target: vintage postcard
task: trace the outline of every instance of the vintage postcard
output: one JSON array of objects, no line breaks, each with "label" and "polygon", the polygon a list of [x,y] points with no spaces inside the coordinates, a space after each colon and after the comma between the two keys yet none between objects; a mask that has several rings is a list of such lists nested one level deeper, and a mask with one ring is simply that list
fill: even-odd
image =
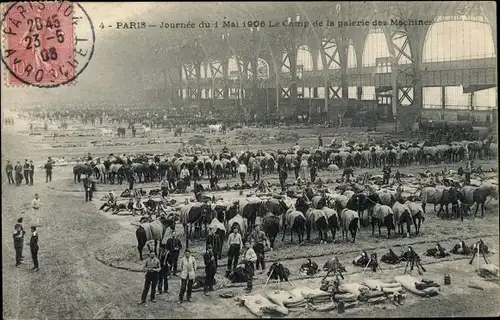
[{"label": "vintage postcard", "polygon": [[497,9],[494,1],[471,1],[137,2],[18,1],[2,3],[1,40],[2,249],[3,319],[237,318],[276,317],[479,317],[500,315],[499,280]]}]

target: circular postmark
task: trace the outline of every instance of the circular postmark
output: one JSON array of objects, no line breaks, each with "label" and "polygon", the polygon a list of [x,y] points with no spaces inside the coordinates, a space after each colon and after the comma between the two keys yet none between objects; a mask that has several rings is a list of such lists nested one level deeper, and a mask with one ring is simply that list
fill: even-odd
[{"label": "circular postmark", "polygon": [[19,2],[8,4],[2,20],[2,61],[8,71],[7,81],[12,86],[25,84],[45,88],[55,87],[73,82],[85,69],[93,56],[95,40],[94,28],[90,17],[80,4],[67,1],[47,2]]}]

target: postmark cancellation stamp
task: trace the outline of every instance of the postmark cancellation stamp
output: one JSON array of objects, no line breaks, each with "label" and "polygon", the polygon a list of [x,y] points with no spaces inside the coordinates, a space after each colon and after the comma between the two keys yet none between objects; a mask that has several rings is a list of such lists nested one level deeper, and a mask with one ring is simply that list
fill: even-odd
[{"label": "postmark cancellation stamp", "polygon": [[3,8],[2,31],[2,61],[6,67],[5,84],[12,86],[29,85],[38,87],[49,88],[73,83],[78,76],[88,65],[94,52],[95,36],[93,25],[89,16],[80,4],[67,1],[47,2],[19,2],[6,4]]}]

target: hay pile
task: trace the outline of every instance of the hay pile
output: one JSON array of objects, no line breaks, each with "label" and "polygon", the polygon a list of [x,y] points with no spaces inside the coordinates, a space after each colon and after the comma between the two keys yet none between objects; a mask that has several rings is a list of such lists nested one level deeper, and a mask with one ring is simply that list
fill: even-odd
[{"label": "hay pile", "polygon": [[250,129],[242,129],[237,131],[233,139],[232,143],[237,144],[261,144],[265,145],[268,144],[291,143],[296,143],[299,139],[299,135],[297,132],[289,131],[265,130],[258,131]]}]

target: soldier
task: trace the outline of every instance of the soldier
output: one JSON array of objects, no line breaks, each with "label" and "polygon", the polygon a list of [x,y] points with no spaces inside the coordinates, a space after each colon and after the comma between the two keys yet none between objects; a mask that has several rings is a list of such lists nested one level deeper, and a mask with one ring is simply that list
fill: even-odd
[{"label": "soldier", "polygon": [[22,225],[19,223],[15,225],[15,230],[13,235],[15,252],[16,252],[15,258],[16,260],[16,267],[18,267],[22,262],[22,253],[24,242],[24,236],[26,232],[23,230]]},{"label": "soldier", "polygon": [[279,172],[279,180],[281,188],[283,192],[286,190],[286,180],[288,176],[285,168],[284,167],[280,167]]},{"label": "soldier", "polygon": [[319,147],[322,147],[323,146],[323,142],[321,132],[318,137],[318,143]]},{"label": "soldier", "polygon": [[387,165],[383,168],[383,184],[389,184],[389,181],[391,172],[391,168]]},{"label": "soldier", "polygon": [[257,256],[250,242],[246,242],[246,247],[247,249],[244,255],[245,271],[245,272],[247,283],[246,293],[250,293],[253,287],[253,279],[255,267],[255,263],[257,260]]},{"label": "soldier", "polygon": [[30,185],[33,185],[34,179],[33,181],[34,173],[34,165],[32,160],[30,160],[29,167],[30,167],[29,174],[30,181]]},{"label": "soldier", "polygon": [[212,246],[210,244],[206,246],[206,251],[204,255],[205,273],[204,294],[208,296],[208,291],[213,291],[214,279],[217,269],[216,262],[217,260],[212,250]]},{"label": "soldier", "polygon": [[317,169],[317,165],[315,161],[313,160],[311,161],[310,174],[311,182],[313,182],[314,183],[316,179]]},{"label": "soldier", "polygon": [[46,171],[46,183],[50,181],[51,181],[52,177],[52,170],[53,166],[51,158],[49,157],[47,162],[44,166],[44,168]]},{"label": "soldier", "polygon": [[13,174],[13,167],[9,160],[8,162],[7,160],[6,167],[6,171],[8,180],[8,184],[12,184],[14,183]]},{"label": "soldier", "polygon": [[158,292],[158,294],[162,294],[162,292],[167,293],[169,288],[168,281],[169,276],[170,272],[170,266],[168,262],[168,251],[162,244],[161,246],[160,259],[160,263],[161,269],[159,273]]},{"label": "soldier", "polygon": [[28,159],[25,159],[25,162],[23,166],[23,170],[24,178],[26,182],[26,185],[28,185],[30,180],[29,178],[30,174],[30,167],[31,169],[29,162],[28,164]]},{"label": "soldier", "polygon": [[178,274],[177,273],[178,262],[179,252],[182,247],[181,241],[177,238],[176,239],[176,235],[175,231],[172,231],[172,237],[168,239],[166,243],[166,247],[168,251],[168,262],[174,275]]},{"label": "soldier", "polygon": [[[355,178],[354,177],[353,169],[349,166],[345,168],[342,175],[342,181],[344,181],[349,182],[351,177]],[[344,179],[345,177],[345,181]]]},{"label": "soldier", "polygon": [[39,247],[38,242],[38,234],[36,230],[36,226],[31,226],[32,236],[31,234],[30,243],[30,248],[32,259],[34,266],[32,270],[37,271],[39,271],[38,254]]},{"label": "soldier", "polygon": [[85,202],[92,201],[92,183],[90,177],[89,177],[86,175],[84,175],[83,184],[85,192]]},{"label": "soldier", "polygon": [[16,163],[16,165],[14,168],[15,174],[16,186],[18,186],[21,184],[23,176],[23,168],[18,160]]}]

